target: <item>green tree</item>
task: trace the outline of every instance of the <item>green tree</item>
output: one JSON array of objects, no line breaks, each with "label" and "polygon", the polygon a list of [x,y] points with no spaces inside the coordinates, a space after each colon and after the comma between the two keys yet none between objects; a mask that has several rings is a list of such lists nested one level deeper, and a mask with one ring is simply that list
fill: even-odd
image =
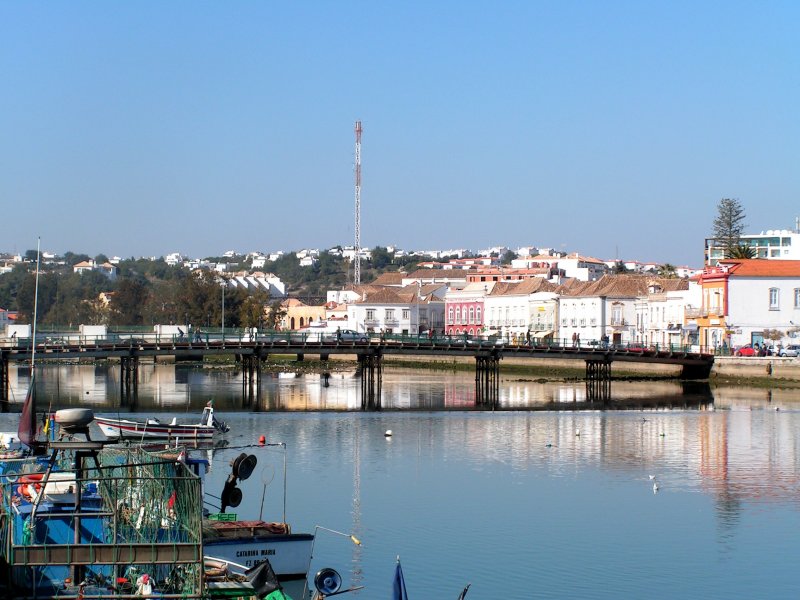
[{"label": "green tree", "polygon": [[385,247],[377,246],[371,250],[371,257],[370,262],[373,269],[381,270],[392,264],[393,255]]},{"label": "green tree", "polygon": [[740,259],[752,259],[756,258],[756,250],[752,247],[745,245],[741,244],[731,248],[727,258]]},{"label": "green tree", "polygon": [[723,246],[726,257],[730,257],[733,250],[740,245],[740,240],[744,230],[745,224],[745,212],[743,207],[737,199],[724,198],[719,201],[717,208],[717,215],[713,223],[712,236]]},{"label": "green tree", "polygon": [[517,253],[511,250],[507,250],[503,255],[501,259],[501,265],[510,265],[512,261],[518,257]]},{"label": "green tree", "polygon": [[676,278],[677,276],[676,267],[670,263],[666,263],[660,266],[658,272],[658,276],[664,278]]},{"label": "green tree", "polygon": [[142,278],[122,278],[117,281],[116,289],[111,302],[111,309],[109,317],[110,325],[144,325],[144,313],[149,297],[149,287],[147,281]]},{"label": "green tree", "polygon": [[283,305],[281,300],[274,300],[269,306],[265,320],[265,326],[267,329],[276,330],[286,315],[288,310]]}]

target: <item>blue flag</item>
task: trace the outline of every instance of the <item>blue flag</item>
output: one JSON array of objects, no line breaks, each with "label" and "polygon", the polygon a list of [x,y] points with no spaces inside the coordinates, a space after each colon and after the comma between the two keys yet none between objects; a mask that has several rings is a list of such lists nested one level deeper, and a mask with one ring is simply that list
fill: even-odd
[{"label": "blue flag", "polygon": [[400,561],[398,560],[397,562],[393,588],[393,600],[408,600],[407,592]]}]

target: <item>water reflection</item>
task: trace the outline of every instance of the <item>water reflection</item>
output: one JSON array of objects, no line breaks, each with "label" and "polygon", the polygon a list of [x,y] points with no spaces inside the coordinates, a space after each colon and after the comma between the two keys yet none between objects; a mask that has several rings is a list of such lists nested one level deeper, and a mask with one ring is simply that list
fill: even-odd
[{"label": "water reflection", "polygon": [[[156,410],[197,409],[213,398],[218,407],[263,411],[358,410],[362,408],[360,380],[355,370],[318,374],[283,372],[262,374],[260,387],[251,397],[240,373],[171,364],[144,364],[140,365],[136,398],[128,398],[122,393],[119,367],[100,364],[80,365],[46,365],[39,368],[37,378],[39,397],[46,397],[56,406],[86,405],[148,411]],[[683,408],[708,408],[715,400],[707,383],[671,381],[564,382],[527,379],[502,379],[495,395],[489,398],[478,395],[473,376],[464,373],[399,370],[385,370],[382,380],[381,409],[442,410],[597,410]],[[13,402],[22,403],[29,383],[28,370],[11,368],[10,373],[10,396]],[[748,404],[753,392],[740,388],[717,392],[717,401],[735,407],[740,397]],[[761,390],[766,404],[777,405],[791,396],[780,391]]]},{"label": "water reflection", "polygon": [[[737,388],[708,389],[705,385],[667,381],[611,383],[608,398],[599,398],[581,382],[547,382],[522,378],[501,380],[496,411],[477,408],[473,374],[386,370],[383,379],[383,412],[361,412],[360,382],[352,371],[318,375],[277,374],[263,377],[258,406],[245,406],[241,376],[228,372],[159,365],[141,369],[137,410],[179,413],[200,408],[211,397],[231,427],[226,446],[213,449],[209,488],[218,494],[242,445],[255,443],[262,434],[289,445],[290,476],[289,519],[297,532],[322,524],[366,538],[365,549],[335,546],[342,541],[320,539],[315,555],[325,556],[326,545],[347,564],[327,564],[349,574],[348,582],[367,585],[363,598],[387,597],[391,580],[384,576],[398,553],[417,590],[427,590],[427,597],[452,597],[465,585],[465,573],[490,573],[474,577],[470,594],[511,598],[548,597],[614,598],[625,597],[792,597],[796,593],[793,562],[800,511],[800,407],[792,391]],[[55,367],[43,367],[42,390],[63,405],[91,403],[97,412],[118,410],[119,373],[101,366]],[[246,495],[239,512],[246,517],[258,515],[266,492],[265,518],[281,518],[282,496],[273,475],[282,463],[277,455],[272,463],[259,457],[259,473],[242,486]],[[27,373],[13,374],[12,393],[21,400],[27,385]],[[16,415],[0,415],[4,428],[15,428]],[[577,558],[590,554],[587,568],[575,568]],[[655,475],[661,489],[654,497],[649,474]],[[751,577],[755,564],[765,577]],[[530,581],[536,581],[537,596],[530,593]]]}]

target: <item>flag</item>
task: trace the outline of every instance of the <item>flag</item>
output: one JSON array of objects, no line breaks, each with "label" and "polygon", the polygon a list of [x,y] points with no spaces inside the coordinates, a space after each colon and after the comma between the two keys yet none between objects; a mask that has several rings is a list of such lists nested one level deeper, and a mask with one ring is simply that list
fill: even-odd
[{"label": "flag", "polygon": [[396,568],[393,590],[393,600],[408,600],[407,591],[400,562],[398,557]]},{"label": "flag", "polygon": [[36,436],[37,428],[36,418],[35,395],[34,391],[35,383],[34,378],[35,376],[32,372],[30,384],[23,406],[18,427],[18,436],[21,442],[30,448],[37,446]]},{"label": "flag", "polygon": [[[245,572],[245,576],[251,584],[259,598],[269,595],[277,591],[281,591],[281,586],[273,569],[268,559],[249,569]],[[272,596],[275,598],[280,596]]]},{"label": "flag", "polygon": [[467,584],[466,586],[459,596],[457,600],[464,600],[471,584]]}]

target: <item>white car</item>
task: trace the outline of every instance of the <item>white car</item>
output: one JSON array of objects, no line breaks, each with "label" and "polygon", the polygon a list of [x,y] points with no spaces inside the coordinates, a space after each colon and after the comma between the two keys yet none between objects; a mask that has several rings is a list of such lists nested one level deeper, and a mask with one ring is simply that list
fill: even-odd
[{"label": "white car", "polygon": [[779,356],[786,357],[797,357],[800,353],[800,345],[789,345],[780,349]]}]

